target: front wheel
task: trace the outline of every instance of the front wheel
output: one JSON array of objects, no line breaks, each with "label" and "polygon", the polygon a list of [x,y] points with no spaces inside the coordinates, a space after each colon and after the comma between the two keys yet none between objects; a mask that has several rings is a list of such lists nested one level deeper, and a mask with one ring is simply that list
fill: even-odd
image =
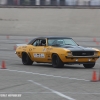
[{"label": "front wheel", "polygon": [[33,63],[33,62],[26,53],[23,53],[22,56],[22,63],[25,65],[32,65]]},{"label": "front wheel", "polygon": [[93,68],[95,65],[95,63],[90,63],[92,64],[84,64],[82,65],[86,68]]},{"label": "front wheel", "polygon": [[64,64],[61,60],[57,54],[53,54],[52,57],[52,66],[56,68],[61,68],[65,65]]}]

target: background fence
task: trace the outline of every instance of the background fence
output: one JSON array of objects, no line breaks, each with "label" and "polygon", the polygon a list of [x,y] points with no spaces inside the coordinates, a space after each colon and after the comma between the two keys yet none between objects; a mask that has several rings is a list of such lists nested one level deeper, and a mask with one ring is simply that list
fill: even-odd
[{"label": "background fence", "polygon": [[100,0],[0,0],[0,6],[100,6]]}]

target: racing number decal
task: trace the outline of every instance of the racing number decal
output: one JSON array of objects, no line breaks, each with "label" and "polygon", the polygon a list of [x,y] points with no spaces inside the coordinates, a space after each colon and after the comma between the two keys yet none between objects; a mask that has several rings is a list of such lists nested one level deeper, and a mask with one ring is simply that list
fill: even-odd
[{"label": "racing number decal", "polygon": [[45,55],[42,53],[37,53],[39,54],[36,53],[32,55],[35,57],[33,58],[45,58]]}]

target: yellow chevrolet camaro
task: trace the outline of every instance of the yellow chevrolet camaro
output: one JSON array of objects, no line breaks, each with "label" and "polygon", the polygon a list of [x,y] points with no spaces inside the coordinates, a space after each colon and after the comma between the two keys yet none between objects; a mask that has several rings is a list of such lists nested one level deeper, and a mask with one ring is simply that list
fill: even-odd
[{"label": "yellow chevrolet camaro", "polygon": [[66,37],[51,37],[47,36],[49,37],[41,37],[35,38],[28,43],[29,44],[18,45],[18,46],[15,53],[22,59],[22,63],[25,65],[31,65],[34,63],[32,62],[43,63],[52,63],[52,66],[55,67],[63,67],[65,63],[66,64],[84,64],[82,65],[86,68],[93,68],[95,65],[96,61],[99,57],[100,56],[100,52],[99,50],[95,48],[85,47],[80,46],[76,43],[74,42],[72,38]]}]

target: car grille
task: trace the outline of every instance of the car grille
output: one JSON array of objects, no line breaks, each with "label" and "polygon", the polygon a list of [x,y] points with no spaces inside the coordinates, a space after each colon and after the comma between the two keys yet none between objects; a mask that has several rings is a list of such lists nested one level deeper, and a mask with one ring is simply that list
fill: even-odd
[{"label": "car grille", "polygon": [[72,54],[74,56],[93,56],[94,54],[94,52],[92,51],[73,51]]}]

